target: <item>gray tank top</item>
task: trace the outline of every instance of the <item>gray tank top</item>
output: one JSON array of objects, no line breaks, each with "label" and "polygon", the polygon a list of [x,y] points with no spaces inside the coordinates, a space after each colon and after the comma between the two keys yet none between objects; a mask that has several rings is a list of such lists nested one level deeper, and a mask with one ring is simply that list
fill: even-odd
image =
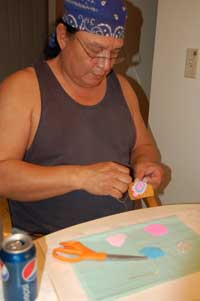
[{"label": "gray tank top", "polygon": [[[105,96],[98,104],[91,106],[85,106],[76,102],[67,94],[59,83],[46,62],[39,62],[34,66],[39,83],[41,98],[41,115],[38,128],[33,142],[30,148],[25,154],[24,161],[44,166],[67,165],[80,165],[89,164],[106,161],[114,161],[126,165],[130,163],[130,154],[135,142],[135,128],[132,119],[117,78],[112,71],[107,79],[107,88]],[[31,233],[38,233],[47,234],[66,227],[90,220],[132,209],[132,201],[121,202],[109,196],[98,196],[90,194],[83,190],[79,190],[36,202],[21,202],[14,200],[9,200],[13,226],[27,231]]]}]

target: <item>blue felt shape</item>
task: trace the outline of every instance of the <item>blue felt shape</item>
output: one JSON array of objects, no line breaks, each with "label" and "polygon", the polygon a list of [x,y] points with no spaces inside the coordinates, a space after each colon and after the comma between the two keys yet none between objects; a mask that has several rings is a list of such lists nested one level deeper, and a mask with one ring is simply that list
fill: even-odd
[{"label": "blue felt shape", "polygon": [[151,259],[155,259],[165,255],[165,252],[161,249],[157,247],[153,247],[149,246],[150,247],[145,247],[139,251],[139,253],[145,256],[146,256]]}]

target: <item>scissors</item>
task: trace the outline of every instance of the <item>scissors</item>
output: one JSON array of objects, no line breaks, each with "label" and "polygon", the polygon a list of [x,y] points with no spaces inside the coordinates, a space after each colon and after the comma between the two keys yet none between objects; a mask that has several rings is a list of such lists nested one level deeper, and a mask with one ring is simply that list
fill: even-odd
[{"label": "scissors", "polygon": [[[61,242],[60,244],[62,247],[55,248],[52,253],[54,257],[62,261],[67,262],[73,263],[75,262],[79,262],[83,260],[96,260],[100,261],[109,260],[144,260],[149,258],[145,256],[138,256],[114,254],[109,254],[101,252],[96,252],[91,249],[87,248],[86,246],[81,243],[77,241],[69,241],[67,242]],[[62,254],[69,255],[73,255],[73,257],[60,255]]]}]

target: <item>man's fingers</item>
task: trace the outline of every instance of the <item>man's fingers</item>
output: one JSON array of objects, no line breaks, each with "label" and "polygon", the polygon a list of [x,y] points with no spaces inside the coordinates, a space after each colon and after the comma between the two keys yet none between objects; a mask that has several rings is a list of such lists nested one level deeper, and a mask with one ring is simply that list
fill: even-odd
[{"label": "man's fingers", "polygon": [[128,189],[128,184],[122,183],[122,182],[117,180],[113,180],[112,182],[112,186],[113,188],[119,190],[123,195]]},{"label": "man's fingers", "polygon": [[133,181],[132,180],[131,176],[127,175],[120,174],[117,179],[121,182],[125,184],[129,184]]},{"label": "man's fingers", "polygon": [[126,174],[130,174],[130,168],[126,166],[116,163],[112,163],[115,164],[113,166],[119,171]]},{"label": "man's fingers", "polygon": [[110,195],[116,199],[121,199],[123,196],[123,194],[118,190],[114,188],[113,188],[110,193]]},{"label": "man's fingers", "polygon": [[128,188],[128,184],[132,182],[132,178],[130,175],[130,171],[128,167],[119,164],[114,162],[102,162],[100,163],[92,164],[85,167],[85,174],[84,172],[85,177],[82,186],[85,190],[93,194],[100,195],[110,195],[118,199],[122,197],[125,191],[126,192]]}]

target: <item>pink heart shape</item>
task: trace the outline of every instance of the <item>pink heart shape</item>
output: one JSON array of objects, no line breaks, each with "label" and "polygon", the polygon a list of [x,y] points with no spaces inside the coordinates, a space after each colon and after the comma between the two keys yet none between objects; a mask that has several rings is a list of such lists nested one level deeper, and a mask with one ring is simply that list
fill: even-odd
[{"label": "pink heart shape", "polygon": [[124,243],[127,237],[127,235],[125,234],[116,234],[111,236],[110,236],[106,238],[106,241],[113,246],[117,247],[121,247]]},{"label": "pink heart shape", "polygon": [[153,236],[160,236],[164,235],[168,233],[168,230],[164,225],[160,224],[151,224],[147,226],[144,228],[144,232],[145,231],[152,235]]}]

